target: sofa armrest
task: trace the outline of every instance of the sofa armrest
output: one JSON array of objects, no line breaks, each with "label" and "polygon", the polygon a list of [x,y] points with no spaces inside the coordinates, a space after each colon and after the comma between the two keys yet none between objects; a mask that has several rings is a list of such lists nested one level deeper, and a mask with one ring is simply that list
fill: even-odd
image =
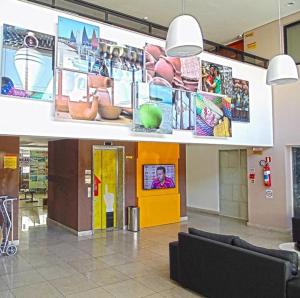
[{"label": "sofa armrest", "polygon": [[169,260],[170,274],[170,278],[175,281],[178,282],[179,282],[179,270],[178,251],[178,241],[174,241],[176,242],[170,242],[169,245]]}]

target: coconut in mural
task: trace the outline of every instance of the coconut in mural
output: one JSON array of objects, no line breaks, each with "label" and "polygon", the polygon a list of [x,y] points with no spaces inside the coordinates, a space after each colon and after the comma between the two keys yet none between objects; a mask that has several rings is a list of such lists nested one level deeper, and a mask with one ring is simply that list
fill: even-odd
[{"label": "coconut in mural", "polygon": [[143,83],[136,83],[136,97],[134,113],[134,122],[133,131],[138,132],[152,133],[167,134],[172,134],[173,119],[172,110],[172,90],[171,88],[159,85]]}]

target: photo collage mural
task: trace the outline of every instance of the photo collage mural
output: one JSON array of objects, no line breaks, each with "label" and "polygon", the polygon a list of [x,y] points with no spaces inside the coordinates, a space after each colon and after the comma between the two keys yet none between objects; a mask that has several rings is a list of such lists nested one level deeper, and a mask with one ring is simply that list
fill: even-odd
[{"label": "photo collage mural", "polygon": [[115,124],[132,127],[132,132],[143,133],[172,134],[174,130],[192,131],[195,136],[208,137],[232,137],[232,121],[250,122],[249,82],[240,78],[233,78],[231,67],[207,61],[200,61],[200,57],[179,58],[167,56],[164,49],[157,45],[145,43],[144,49],[102,38],[100,26],[94,25],[63,17],[58,17],[57,37],[7,24],[3,24],[3,40],[1,82],[1,95],[43,101],[53,101],[55,106],[55,119],[67,121],[87,121],[96,123]]}]

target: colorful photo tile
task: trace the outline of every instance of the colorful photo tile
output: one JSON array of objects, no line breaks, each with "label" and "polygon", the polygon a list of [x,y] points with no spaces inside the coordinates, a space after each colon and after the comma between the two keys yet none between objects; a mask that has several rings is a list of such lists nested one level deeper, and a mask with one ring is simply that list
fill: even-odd
[{"label": "colorful photo tile", "polygon": [[194,130],[195,124],[195,93],[193,92],[179,90],[173,89],[173,128],[179,130]]},{"label": "colorful photo tile", "polygon": [[99,45],[100,31],[99,27],[89,24],[62,17],[58,17],[58,67],[71,70],[84,72],[99,73],[99,61],[100,49]]},{"label": "colorful photo tile", "polygon": [[4,24],[3,29],[2,81],[1,88],[1,94],[3,95],[27,98],[43,101],[49,101],[53,100],[53,76],[55,37],[53,36],[26,29]]},{"label": "colorful photo tile", "polygon": [[245,80],[233,78],[233,83],[232,104],[232,121],[250,122],[249,100],[249,82]]},{"label": "colorful photo tile", "polygon": [[224,96],[220,96],[213,94],[203,92],[199,92],[196,96],[196,114],[195,135],[199,136],[222,137],[232,137],[231,124],[231,99]]},{"label": "colorful photo tile", "polygon": [[232,69],[233,68],[205,61],[202,61],[202,91],[229,96],[231,96],[233,88],[232,77]]},{"label": "colorful photo tile", "polygon": [[[118,101],[115,102],[114,84],[114,80],[110,78],[97,75],[71,71],[67,70],[58,70],[57,75],[57,92],[55,102],[55,113],[56,119],[63,120],[79,120],[92,121],[110,124],[118,124],[129,125],[132,123],[133,113],[131,101],[131,83],[127,86],[125,83],[117,88],[117,92],[125,96],[122,97],[118,94]],[[124,91],[129,90],[129,95]]]},{"label": "colorful photo tile", "polygon": [[137,95],[135,104],[134,115],[134,122],[133,131],[138,132],[151,133],[168,134],[172,134],[173,129],[172,100],[172,89],[167,87],[158,85],[143,83],[138,83],[137,91]]},{"label": "colorful photo tile", "polygon": [[201,76],[201,72],[200,61],[198,57],[183,58],[167,57],[165,51],[162,47],[155,45],[150,44],[146,44],[145,49],[146,82],[152,83],[186,91],[195,92],[198,90],[200,82]]},{"label": "colorful photo tile", "polygon": [[111,46],[110,53],[111,64],[112,70],[112,77],[116,80],[122,80],[130,82],[141,82],[143,78],[144,58],[144,51],[141,49],[126,45],[122,46],[123,45],[115,45]]},{"label": "colorful photo tile", "polygon": [[100,39],[100,52],[99,57],[96,63],[98,65],[99,73],[100,75],[113,78],[115,80],[131,82],[136,81],[143,81],[144,55],[143,50],[131,46],[125,45],[119,45],[115,42],[104,39]]}]

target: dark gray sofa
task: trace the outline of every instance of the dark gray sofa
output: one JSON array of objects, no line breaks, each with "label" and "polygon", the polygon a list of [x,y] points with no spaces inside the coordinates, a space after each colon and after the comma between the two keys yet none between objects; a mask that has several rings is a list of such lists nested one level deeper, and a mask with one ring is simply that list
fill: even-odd
[{"label": "dark gray sofa", "polygon": [[289,261],[284,260],[222,242],[182,232],[178,234],[178,241],[170,243],[169,247],[170,251],[170,277],[181,285],[209,298],[300,298],[300,279],[298,275],[291,275],[291,265]]}]

